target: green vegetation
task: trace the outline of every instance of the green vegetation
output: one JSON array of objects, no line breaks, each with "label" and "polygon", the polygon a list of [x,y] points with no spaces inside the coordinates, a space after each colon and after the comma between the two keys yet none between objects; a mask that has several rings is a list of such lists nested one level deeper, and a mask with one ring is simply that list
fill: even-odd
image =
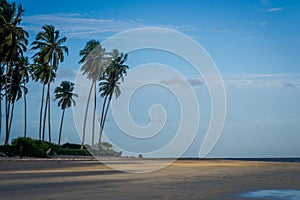
[{"label": "green vegetation", "polygon": [[[51,129],[50,101],[51,97],[51,83],[54,82],[59,65],[62,63],[69,50],[64,44],[67,40],[67,37],[61,36],[60,31],[56,29],[54,25],[44,25],[38,33],[31,45],[31,50],[36,51],[31,59],[23,55],[27,52],[28,39],[29,35],[21,24],[24,8],[19,4],[11,3],[6,0],[0,0],[0,116],[2,116],[2,102],[4,101],[5,121],[5,137],[4,144],[0,150],[7,152],[17,153],[20,144],[24,142],[25,155],[35,156],[39,157],[44,156],[46,151],[51,148],[53,152],[58,154],[62,153],[79,155],[86,154],[85,146],[86,128],[86,124],[90,100],[93,92],[92,133],[91,143],[94,153],[100,154],[119,155],[119,153],[112,150],[112,146],[107,143],[101,143],[101,139],[107,116],[111,100],[114,93],[116,98],[121,94],[119,86],[124,79],[128,67],[125,63],[127,59],[127,55],[115,49],[108,53],[101,45],[100,42],[93,39],[88,41],[83,49],[78,53],[81,57],[79,64],[82,64],[81,71],[92,82],[87,100],[86,108],[83,125],[82,140],[80,149],[70,149],[60,146],[65,109],[75,105],[74,97],[78,95],[73,93],[74,83],[67,81],[62,81],[61,85],[55,89],[55,100],[58,100],[58,105],[62,110],[61,122],[58,137],[58,145],[52,144]],[[41,83],[42,87],[41,92],[41,100],[37,141],[36,139],[26,138],[27,134],[27,103],[26,96],[29,92],[26,84],[30,81],[30,77],[32,81]],[[13,140],[11,146],[9,146],[10,136],[14,113],[15,103],[21,99],[24,101],[24,137]],[[99,126],[100,130],[98,143],[95,144],[95,133],[96,111],[97,101],[103,102],[101,113],[101,118]],[[48,143],[45,138],[46,126],[48,131]],[[2,117],[0,119],[0,137],[2,129]],[[101,97],[97,100],[97,89]],[[96,145],[97,150],[93,149]]]},{"label": "green vegetation", "polygon": [[[50,157],[56,155],[71,155],[82,156],[91,155],[87,149],[80,149],[81,145],[77,144],[66,143],[60,146],[60,145],[51,144],[51,143],[27,137],[20,137],[13,140],[11,145],[4,145],[0,146],[0,154],[8,156],[20,155],[20,147],[23,146],[24,156],[31,157]],[[95,155],[110,156],[120,156],[121,152],[114,151],[112,145],[105,142],[101,144],[101,150],[94,151]]]}]

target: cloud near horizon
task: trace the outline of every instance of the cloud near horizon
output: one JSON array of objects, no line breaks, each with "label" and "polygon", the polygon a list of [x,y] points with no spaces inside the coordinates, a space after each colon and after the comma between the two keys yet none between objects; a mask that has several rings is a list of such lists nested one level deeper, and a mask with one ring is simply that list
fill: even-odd
[{"label": "cloud near horizon", "polygon": [[225,86],[230,87],[275,87],[294,88],[299,88],[300,84],[299,80],[300,74],[227,74],[223,76],[223,77],[225,84]]}]

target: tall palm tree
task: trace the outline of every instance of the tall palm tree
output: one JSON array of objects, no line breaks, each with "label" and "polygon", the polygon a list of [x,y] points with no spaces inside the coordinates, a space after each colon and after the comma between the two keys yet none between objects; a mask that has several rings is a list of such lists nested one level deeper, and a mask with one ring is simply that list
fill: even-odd
[{"label": "tall palm tree", "polygon": [[[21,21],[21,17],[24,11],[21,5],[17,5],[16,3],[9,3],[5,0],[0,0],[0,42],[1,40],[0,49],[0,64],[5,67],[3,69],[3,73],[5,76],[5,80],[4,87],[6,91],[9,83],[12,88],[13,78],[13,72],[14,72],[13,68],[20,56],[23,56],[23,52],[25,52],[28,41],[27,39],[29,35],[20,25]],[[12,99],[12,95],[5,95],[5,115],[6,127],[5,144],[8,144],[9,139],[10,131],[9,125],[12,117],[10,112],[11,110]]]},{"label": "tall palm tree", "polygon": [[20,76],[20,82],[23,86],[22,88],[23,90],[24,111],[24,137],[28,136],[27,135],[27,105],[26,96],[28,92],[28,90],[26,87],[26,85],[29,81],[29,69],[30,65],[29,64],[28,57],[21,57],[19,62],[18,65]]},{"label": "tall palm tree", "polygon": [[48,112],[48,124],[49,142],[51,142],[51,135],[50,112],[50,90],[52,70],[53,68],[55,72],[58,68],[59,63],[64,61],[64,53],[68,54],[68,47],[61,45],[68,39],[65,37],[60,37],[59,31],[54,29],[56,28],[52,25],[43,25],[43,31],[38,33],[36,37],[34,42],[32,42],[32,50],[40,50],[32,57],[37,59],[38,63],[47,64],[50,68],[49,72],[50,77],[47,83],[47,88],[46,103],[44,112],[43,135],[45,131],[46,116]]},{"label": "tall palm tree", "polygon": [[91,85],[87,101],[86,109],[84,119],[84,121],[82,139],[82,143],[81,148],[84,148],[86,129],[86,124],[89,105],[92,92],[93,88],[94,90],[94,107],[93,112],[92,133],[92,145],[94,145],[94,131],[95,127],[96,105],[96,87],[97,83],[102,75],[105,67],[107,64],[105,49],[101,47],[100,42],[95,40],[91,40],[86,43],[85,48],[80,51],[80,56],[82,56],[81,60],[78,62],[82,64],[81,70],[85,76],[86,74],[88,79],[92,80],[92,85]]},{"label": "tall palm tree", "polygon": [[60,85],[59,87],[56,87],[54,92],[55,94],[55,99],[53,100],[58,100],[58,106],[60,106],[62,110],[61,125],[60,123],[59,136],[58,145],[60,145],[61,139],[62,128],[65,110],[67,108],[71,107],[72,103],[74,105],[76,105],[76,103],[74,99],[74,97],[78,97],[78,95],[74,93],[73,94],[74,87],[74,83],[67,81],[63,81]]},{"label": "tall palm tree", "polygon": [[[30,67],[30,73],[32,80],[36,81],[34,82],[39,82],[42,84],[42,88],[41,105],[40,110],[39,129],[39,139],[43,141],[45,136],[43,131],[43,135],[42,133],[42,125],[43,117],[44,99],[45,94],[44,96],[45,87],[50,79],[51,82],[53,82],[55,77],[56,77],[56,74],[53,68],[52,67],[50,72],[50,66],[46,64],[39,63],[38,59],[33,59],[36,61]],[[50,73],[51,71],[51,75]]]},{"label": "tall palm tree", "polygon": [[99,84],[99,91],[102,98],[104,98],[102,109],[100,124],[100,129],[99,142],[97,143],[101,144],[101,140],[104,127],[108,111],[111,101],[113,95],[115,92],[116,98],[121,94],[120,88],[119,90],[120,80],[123,81],[125,76],[127,72],[128,66],[124,64],[126,62],[127,58],[127,54],[119,53],[119,51],[115,49],[110,53],[112,61],[105,70]]},{"label": "tall palm tree", "polygon": [[[10,114],[8,131],[10,134],[11,129],[14,112],[15,104],[22,96],[24,90],[24,96],[27,92],[27,88],[22,84],[22,76],[20,72],[19,65],[18,63],[13,69],[12,76],[9,80],[6,89],[6,95],[10,101],[11,106],[10,110]],[[20,60],[24,59],[26,59],[21,57],[19,62],[25,62]]]}]

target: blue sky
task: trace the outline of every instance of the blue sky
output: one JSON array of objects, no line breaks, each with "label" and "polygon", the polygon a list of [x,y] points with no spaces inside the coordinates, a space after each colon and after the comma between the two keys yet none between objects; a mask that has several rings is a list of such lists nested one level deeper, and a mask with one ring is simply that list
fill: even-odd
[{"label": "blue sky", "polygon": [[[69,48],[70,54],[60,66],[58,77],[54,85],[58,85],[60,81],[66,79],[74,81],[76,71],[81,67],[77,63],[80,58],[79,51],[89,39],[97,39],[102,41],[117,33],[134,28],[153,27],[160,27],[173,29],[183,33],[192,38],[205,48],[216,64],[224,80],[227,97],[227,113],[226,120],[222,134],[217,144],[209,156],[214,157],[261,157],[284,156],[300,156],[300,108],[299,104],[300,96],[300,39],[300,2],[296,0],[278,1],[265,0],[249,1],[225,1],[221,0],[209,1],[104,1],[60,1],[54,0],[48,3],[44,1],[25,1],[16,1],[22,4],[26,11],[22,25],[30,34],[30,43],[44,24],[53,24],[64,35],[68,37],[66,44]],[[183,61],[169,54],[150,50],[142,52],[134,52],[129,54],[128,65],[132,68],[142,64],[154,62],[166,64],[179,71],[195,83],[193,87],[200,103],[201,117],[199,133],[185,156],[196,156],[203,139],[203,134],[208,126],[210,115],[210,106],[209,95],[205,86],[194,70]],[[159,88],[153,87],[140,94],[136,94],[136,102],[132,109],[133,118],[137,119],[138,123],[147,124],[147,110],[151,104],[161,103],[165,105],[170,117],[166,124],[162,137],[166,140],[170,139],[179,120],[176,102],[170,93],[164,92]],[[107,131],[116,133],[109,136],[117,145],[128,145],[131,149],[142,152],[157,148],[161,143],[153,141],[147,144],[141,143],[124,138],[120,139],[120,131],[113,122],[111,115],[108,120]],[[37,132],[38,112],[41,86],[33,83],[30,86],[30,97],[29,132],[33,138]],[[77,134],[70,109],[66,115],[64,130],[64,141],[80,142]],[[17,105],[12,136],[22,133],[22,101]],[[60,111],[53,102],[52,107],[53,129],[54,139],[56,141],[60,116]],[[33,52],[29,51],[27,55],[31,56]]]}]

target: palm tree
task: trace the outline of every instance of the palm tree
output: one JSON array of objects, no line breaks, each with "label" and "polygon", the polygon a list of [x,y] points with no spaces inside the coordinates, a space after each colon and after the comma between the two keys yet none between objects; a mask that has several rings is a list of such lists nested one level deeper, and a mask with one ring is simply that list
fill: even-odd
[{"label": "palm tree", "polygon": [[88,79],[92,80],[92,85],[91,85],[88,97],[87,102],[84,120],[83,130],[82,143],[81,147],[83,150],[85,140],[86,124],[89,105],[92,92],[93,88],[94,90],[94,107],[93,112],[92,133],[92,145],[94,145],[94,131],[95,127],[96,105],[96,84],[102,75],[105,67],[107,63],[105,49],[101,47],[100,42],[95,40],[91,40],[86,43],[86,44],[83,50],[80,51],[80,56],[82,56],[81,61],[80,59],[79,63],[83,64],[81,70],[87,77]]},{"label": "palm tree", "polygon": [[[30,66],[30,73],[32,80],[36,81],[34,82],[39,82],[42,84],[42,88],[41,105],[40,110],[39,129],[39,139],[43,141],[45,136],[43,131],[43,135],[42,132],[43,111],[44,105],[44,96],[45,86],[49,81],[53,82],[55,77],[56,77],[56,74],[53,68],[52,67],[50,72],[50,66],[49,66],[46,64],[39,63],[38,59],[35,59],[35,63]],[[51,75],[50,73],[51,71]]]},{"label": "palm tree", "polygon": [[21,5],[17,5],[16,3],[9,3],[6,1],[2,0],[0,3],[1,10],[0,8],[0,39],[1,43],[0,54],[0,59],[1,63],[10,63],[18,60],[18,55],[23,56],[23,52],[26,51],[26,46],[28,43],[27,39],[29,35],[20,25],[21,21],[21,17],[24,11]]},{"label": "palm tree", "polygon": [[124,64],[126,62],[127,58],[127,54],[119,53],[119,51],[115,49],[110,53],[112,60],[110,64],[105,70],[99,84],[99,91],[102,98],[104,98],[102,109],[100,124],[100,129],[99,142],[97,143],[101,144],[101,140],[104,127],[108,111],[113,94],[115,93],[116,97],[117,98],[121,93],[120,89],[119,88],[120,82],[120,78],[123,82],[124,78],[124,75],[126,75],[126,71],[128,68],[128,66]]},{"label": "palm tree", "polygon": [[8,131],[10,134],[11,129],[14,111],[16,101],[18,101],[22,96],[24,90],[24,96],[27,92],[27,88],[22,84],[22,76],[20,72],[21,72],[19,68],[20,64],[18,64],[25,61],[21,61],[26,58],[19,58],[20,60],[13,69],[12,76],[9,80],[6,89],[6,95],[10,101],[10,105],[12,105],[10,109],[10,114]]},{"label": "palm tree", "polygon": [[75,101],[73,97],[78,97],[78,95],[74,93],[73,94],[74,87],[74,83],[67,81],[63,81],[60,85],[59,87],[56,87],[54,92],[55,94],[55,100],[59,100],[58,102],[58,106],[60,106],[62,110],[61,125],[60,123],[59,136],[58,145],[60,145],[61,139],[62,128],[65,110],[65,109],[70,107],[72,104],[75,105],[76,105]]},{"label": "palm tree", "polygon": [[23,84],[23,88],[22,86],[23,92],[24,110],[24,137],[28,136],[27,135],[27,105],[26,96],[28,92],[28,88],[27,90],[26,85],[29,81],[29,68],[30,66],[28,61],[28,57],[21,57],[21,58],[18,64],[20,75],[20,83]]},{"label": "palm tree", "polygon": [[[5,80],[4,87],[6,91],[5,94],[7,94],[8,89],[7,87],[9,83],[12,88],[14,80],[13,79],[13,74],[15,70],[13,68],[21,55],[21,58],[26,50],[26,46],[28,42],[28,34],[20,25],[21,21],[21,17],[24,11],[21,5],[17,5],[16,3],[9,3],[5,0],[1,0],[0,3],[0,39],[1,43],[0,46],[0,64],[5,67],[3,69],[3,73],[5,76]],[[9,128],[12,117],[10,112],[11,110],[11,105],[14,100],[12,100],[12,94],[10,94],[5,96],[5,115],[6,127],[5,144],[8,144],[10,132],[10,128]],[[9,91],[12,91],[10,87]]]},{"label": "palm tree", "polygon": [[50,86],[51,82],[52,68],[55,72],[58,68],[59,63],[64,61],[64,53],[68,54],[68,47],[61,45],[68,39],[65,37],[60,38],[59,30],[55,30],[55,27],[52,25],[43,25],[43,31],[38,33],[36,37],[34,42],[32,42],[32,50],[40,50],[32,57],[37,59],[39,63],[47,65],[50,67],[49,72],[50,77],[47,83],[47,88],[46,103],[44,112],[43,135],[45,131],[46,115],[48,112],[48,124],[49,142],[51,142],[51,135],[50,112]]}]

